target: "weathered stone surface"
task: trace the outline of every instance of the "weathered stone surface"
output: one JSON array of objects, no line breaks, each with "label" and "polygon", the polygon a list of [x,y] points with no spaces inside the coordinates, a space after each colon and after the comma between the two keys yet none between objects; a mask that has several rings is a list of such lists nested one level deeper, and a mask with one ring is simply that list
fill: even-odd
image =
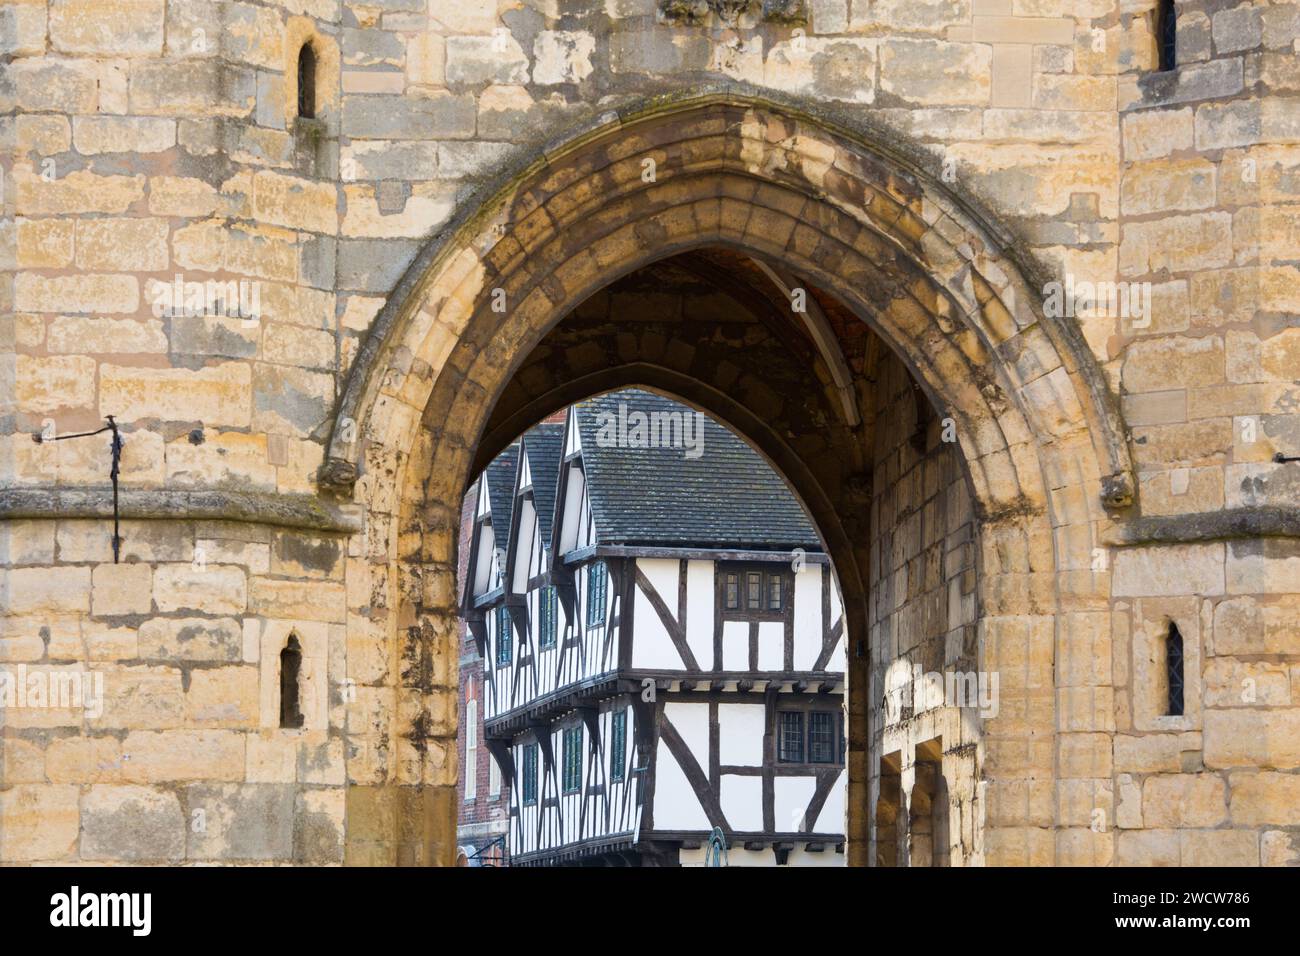
[{"label": "weathered stone surface", "polygon": [[16,785],[0,792],[0,815],[4,822],[3,836],[0,840],[0,859],[7,863],[66,862],[75,858],[79,829],[78,788],[74,786],[37,785]]},{"label": "weathered stone surface", "polygon": [[186,800],[191,817],[197,814],[202,821],[201,828],[191,827],[187,833],[186,858],[194,860],[243,861],[258,860],[284,860],[293,857],[294,808],[295,794],[293,787],[265,784],[220,785],[197,785],[186,788]]},{"label": "weathered stone surface", "polygon": [[174,793],[149,787],[95,785],[82,801],[81,857],[87,860],[106,860],[140,862],[177,862],[183,858],[185,847],[185,821],[180,803]]}]

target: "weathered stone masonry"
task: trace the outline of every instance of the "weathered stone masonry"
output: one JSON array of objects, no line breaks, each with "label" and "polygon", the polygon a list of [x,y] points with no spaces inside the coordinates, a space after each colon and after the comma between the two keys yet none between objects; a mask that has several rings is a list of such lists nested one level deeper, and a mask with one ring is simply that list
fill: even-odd
[{"label": "weathered stone masonry", "polygon": [[[1147,0],[807,0],[791,3],[631,0],[265,0],[22,0],[0,8],[3,296],[0,378],[0,669],[104,675],[103,713],[45,707],[0,710],[0,862],[141,861],[452,863],[455,837],[456,699],[455,545],[461,495],[474,472],[522,427],[590,391],[633,383],[669,390],[729,421],[785,473],[821,528],[844,592],[850,639],[851,862],[1294,864],[1300,830],[1300,466],[1272,460],[1299,453],[1300,4],[1179,2],[1178,69],[1158,74]],[[998,716],[944,706],[892,720],[881,697],[897,662],[999,673]],[[1149,323],[1103,310],[1051,315],[1044,290],[1065,281],[1151,283]],[[168,314],[155,307],[176,278],[255,285],[259,314]],[[848,412],[834,354],[814,348],[754,259],[802,282],[823,308],[851,377]],[[112,563],[108,452],[102,438],[36,443],[29,436],[96,429],[110,413],[124,427],[122,563]],[[612,308],[658,268],[695,275],[676,312]],[[280,728],[278,660],[291,634],[302,645],[302,728]],[[1186,708],[1166,716],[1163,641],[1172,623],[1185,640]],[[299,50],[316,52],[315,117],[296,117]]]}]

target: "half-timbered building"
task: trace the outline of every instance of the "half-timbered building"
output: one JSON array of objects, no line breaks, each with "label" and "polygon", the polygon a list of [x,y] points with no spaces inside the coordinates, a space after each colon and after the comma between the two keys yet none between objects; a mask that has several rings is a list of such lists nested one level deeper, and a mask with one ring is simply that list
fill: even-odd
[{"label": "half-timbered building", "polygon": [[711,836],[722,833],[728,865],[836,865],[844,859],[844,622],[835,577],[812,525],[785,483],[751,447],[713,420],[661,395],[628,388],[570,407],[565,424],[537,425],[488,467],[475,505],[462,613],[485,661],[482,695],[485,738],[510,799],[509,848],[513,864],[699,865],[704,861]]}]

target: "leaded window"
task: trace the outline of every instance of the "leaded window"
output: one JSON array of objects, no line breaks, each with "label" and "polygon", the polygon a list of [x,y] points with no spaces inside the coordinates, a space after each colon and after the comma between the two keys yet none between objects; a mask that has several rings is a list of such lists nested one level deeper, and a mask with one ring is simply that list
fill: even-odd
[{"label": "leaded window", "polygon": [[539,602],[539,639],[540,647],[544,649],[554,647],[557,642],[558,621],[557,608],[558,603],[556,589],[552,586],[547,586],[540,591]]},{"label": "leaded window", "polygon": [[824,711],[809,712],[808,743],[809,763],[835,763],[837,754],[837,740],[836,713]]},{"label": "leaded window", "polygon": [[526,744],[523,749],[522,800],[525,805],[534,805],[537,801],[538,779],[538,748],[536,744]]},{"label": "leaded window", "polygon": [[610,758],[610,776],[611,782],[620,782],[625,779],[626,771],[625,765],[626,759],[626,709],[613,712],[611,723]]},{"label": "leaded window", "polygon": [[604,623],[606,610],[607,580],[606,568],[603,561],[593,561],[587,567],[587,627],[593,627]]},{"label": "leaded window", "polygon": [[496,608],[496,662],[499,667],[509,666],[512,661],[512,639],[510,617],[508,609],[504,606]]},{"label": "leaded window", "polygon": [[804,763],[804,713],[795,711],[783,711],[778,713],[778,761],[785,763]]},{"label": "leaded window", "polygon": [[565,794],[577,792],[581,786],[582,756],[581,750],[583,735],[582,725],[578,724],[564,729],[562,750],[563,757],[562,789]]}]

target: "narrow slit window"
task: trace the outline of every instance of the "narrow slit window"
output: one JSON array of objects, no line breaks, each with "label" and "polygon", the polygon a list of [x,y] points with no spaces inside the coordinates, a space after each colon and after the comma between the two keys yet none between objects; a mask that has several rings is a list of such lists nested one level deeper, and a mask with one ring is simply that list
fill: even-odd
[{"label": "narrow slit window", "polygon": [[1158,67],[1161,72],[1173,70],[1177,64],[1177,16],[1174,0],[1159,0],[1156,13],[1156,32]]},{"label": "narrow slit window", "polygon": [[587,622],[587,627],[594,627],[603,624],[605,620],[607,585],[607,579],[604,561],[595,561],[588,565],[587,590],[588,605]]},{"label": "narrow slit window", "polygon": [[761,609],[762,605],[762,576],[760,572],[750,572],[747,576],[747,609]]},{"label": "narrow slit window", "polygon": [[508,609],[500,605],[496,610],[496,662],[498,667],[508,667],[512,662],[512,644],[511,621]]},{"label": "narrow slit window", "polygon": [[540,634],[539,642],[542,649],[555,647],[557,641],[558,630],[557,611],[557,592],[553,586],[548,586],[541,589],[539,598],[540,620],[539,626]]},{"label": "narrow slit window", "polygon": [[562,787],[565,794],[575,793],[581,788],[582,766],[582,752],[583,732],[581,724],[564,729],[563,735],[563,770]]},{"label": "narrow slit window", "polygon": [[536,804],[537,800],[538,770],[538,748],[536,744],[526,744],[523,749],[522,770],[522,802],[526,805]]},{"label": "narrow slit window", "polygon": [[1176,625],[1171,622],[1166,640],[1166,661],[1168,692],[1168,701],[1167,714],[1171,716],[1182,716],[1184,712],[1184,653],[1183,638]]},{"label": "narrow slit window", "polygon": [[291,635],[280,655],[280,728],[297,729],[303,726],[304,720],[300,703],[300,679],[302,656],[300,643],[296,635]]},{"label": "narrow slit window", "polygon": [[739,575],[736,573],[727,573],[725,577],[725,598],[724,605],[725,609],[732,610],[740,609],[740,592]]},{"label": "narrow slit window", "polygon": [[610,762],[610,782],[620,782],[625,780],[626,762],[626,709],[613,712],[611,720]]},{"label": "narrow slit window", "polygon": [[298,116],[304,118],[315,118],[316,112],[316,55],[309,41],[303,45],[299,53],[297,67],[298,101]]}]

